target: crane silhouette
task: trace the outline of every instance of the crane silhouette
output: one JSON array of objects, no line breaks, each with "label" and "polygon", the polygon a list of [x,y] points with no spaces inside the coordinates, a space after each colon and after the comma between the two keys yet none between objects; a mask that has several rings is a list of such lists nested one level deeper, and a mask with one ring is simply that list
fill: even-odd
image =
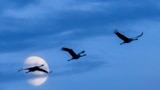
[{"label": "crane silhouette", "polygon": [[23,69],[18,70],[18,72],[24,70],[28,70],[26,73],[32,72],[39,71],[46,73],[47,74],[52,72],[49,72],[39,67],[45,66],[43,64],[39,66],[36,66]]},{"label": "crane silhouette", "polygon": [[86,56],[86,54],[83,54],[86,52],[84,50],[77,54],[71,49],[69,48],[63,47],[62,50],[67,52],[73,57],[67,61],[69,61],[79,59],[81,57]]},{"label": "crane silhouette", "polygon": [[131,38],[129,38],[126,36],[122,34],[116,29],[114,32],[119,38],[123,40],[123,42],[119,44],[121,45],[127,43],[129,43],[133,41],[138,40],[138,38],[142,36],[143,34],[143,32],[139,35],[135,37]]}]

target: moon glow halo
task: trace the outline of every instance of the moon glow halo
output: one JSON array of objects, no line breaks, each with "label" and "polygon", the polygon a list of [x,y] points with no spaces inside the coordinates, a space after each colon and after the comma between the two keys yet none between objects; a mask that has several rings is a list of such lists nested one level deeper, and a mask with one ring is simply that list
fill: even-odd
[{"label": "moon glow halo", "polygon": [[[47,63],[43,58],[36,56],[31,56],[27,58],[24,63],[24,67],[26,68],[30,67],[39,66],[43,64],[45,66],[41,67],[41,68],[49,72],[49,68]],[[35,86],[39,86],[45,83],[48,78],[48,75],[46,73],[39,71],[34,71],[36,72],[32,72],[29,74],[33,77],[31,78],[29,78],[28,81],[31,85]]]}]

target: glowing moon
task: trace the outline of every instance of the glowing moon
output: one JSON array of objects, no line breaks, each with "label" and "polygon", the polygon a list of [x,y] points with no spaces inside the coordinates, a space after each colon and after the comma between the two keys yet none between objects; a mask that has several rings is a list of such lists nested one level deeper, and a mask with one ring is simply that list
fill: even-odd
[{"label": "glowing moon", "polygon": [[[31,56],[27,58],[24,63],[24,67],[26,68],[30,67],[39,66],[43,64],[44,66],[40,68],[44,69],[49,72],[49,68],[47,62],[43,59],[41,57],[35,56]],[[38,86],[43,85],[41,84],[45,83],[46,79],[47,81],[48,75],[46,73],[39,71],[34,71],[36,72],[31,72],[32,78],[31,77],[28,81],[31,85]],[[33,77],[34,75],[34,79]]]},{"label": "glowing moon", "polygon": [[41,84],[45,83],[45,81],[46,81],[48,77],[46,76],[37,76],[39,77],[35,77],[28,80],[28,81],[31,85],[38,86],[43,85]]}]

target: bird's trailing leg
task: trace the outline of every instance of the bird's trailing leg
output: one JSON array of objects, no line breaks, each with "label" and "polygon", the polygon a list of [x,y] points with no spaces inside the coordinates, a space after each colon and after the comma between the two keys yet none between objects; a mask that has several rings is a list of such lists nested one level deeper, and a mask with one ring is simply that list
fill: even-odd
[{"label": "bird's trailing leg", "polygon": [[88,54],[82,54],[84,55],[80,55],[80,57],[86,56]]},{"label": "bird's trailing leg", "polygon": [[138,40],[138,38],[134,38],[133,40]]},{"label": "bird's trailing leg", "polygon": [[74,60],[72,59],[68,59],[70,60],[66,60],[69,61]]},{"label": "bird's trailing leg", "polygon": [[23,70],[24,69],[20,69],[20,70],[17,71],[19,72]]},{"label": "bird's trailing leg", "polygon": [[[81,57],[86,56],[86,54],[83,54],[83,53],[85,53],[84,49],[84,50],[77,54]],[[83,54],[83,55],[82,54]]]},{"label": "bird's trailing leg", "polygon": [[30,71],[26,71],[28,72],[24,72],[27,73],[32,72]]},{"label": "bird's trailing leg", "polygon": [[47,72],[50,73],[52,73],[52,71]]},{"label": "bird's trailing leg", "polygon": [[123,42],[121,43],[119,44],[121,45],[126,44]]}]

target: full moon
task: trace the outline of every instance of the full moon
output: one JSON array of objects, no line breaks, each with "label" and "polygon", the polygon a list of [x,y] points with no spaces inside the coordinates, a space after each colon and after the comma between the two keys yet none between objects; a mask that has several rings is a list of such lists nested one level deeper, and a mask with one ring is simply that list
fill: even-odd
[{"label": "full moon", "polygon": [[[27,58],[24,63],[24,67],[26,68],[30,67],[39,66],[43,64],[45,66],[40,67],[43,69],[49,72],[49,68],[47,63],[43,58],[36,56],[31,56]],[[48,77],[49,76],[45,73],[40,71],[34,71],[36,72],[32,72],[29,74],[33,77],[31,79],[30,77],[28,81],[31,85],[35,86],[39,86],[45,83]]]}]

